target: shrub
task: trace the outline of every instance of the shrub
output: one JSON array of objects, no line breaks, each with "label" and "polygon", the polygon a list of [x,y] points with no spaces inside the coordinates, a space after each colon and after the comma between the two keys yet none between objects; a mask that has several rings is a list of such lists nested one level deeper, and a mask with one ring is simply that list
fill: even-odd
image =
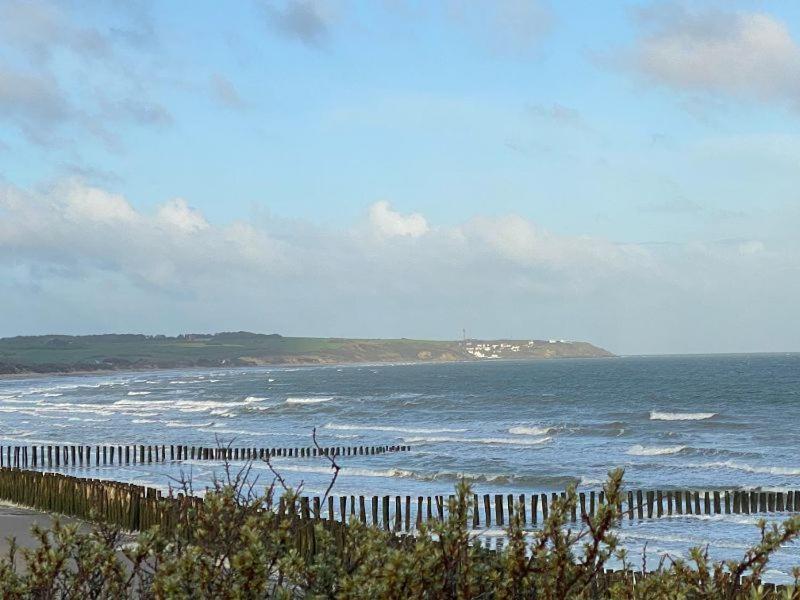
[{"label": "shrub", "polygon": [[[277,504],[275,481],[262,495],[255,495],[242,474],[215,484],[203,503],[186,511],[173,533],[167,534],[157,528],[142,532],[132,541],[119,531],[102,524],[82,533],[77,526],[57,523],[49,530],[34,529],[39,544],[33,549],[12,549],[0,563],[0,599],[110,598],[244,599],[275,598],[415,598],[438,599],[477,598],[515,599],[608,598],[761,598],[765,592],[755,584],[772,554],[800,534],[800,516],[769,527],[761,522],[761,541],[737,562],[711,562],[702,548],[691,549],[691,561],[664,560],[646,578],[635,577],[632,570],[610,577],[603,572],[612,557],[631,567],[625,552],[621,549],[614,529],[620,520],[622,471],[612,471],[604,488],[607,502],[575,529],[569,519],[577,500],[574,488],[555,502],[542,528],[526,534],[518,509],[507,528],[507,545],[499,551],[486,549],[469,529],[471,492],[467,483],[458,484],[445,521],[422,525],[416,536],[399,536],[353,521],[346,527],[304,520],[298,509],[298,494],[284,488]],[[800,593],[790,586],[781,597],[800,599]],[[740,580],[746,572],[753,578]]]}]

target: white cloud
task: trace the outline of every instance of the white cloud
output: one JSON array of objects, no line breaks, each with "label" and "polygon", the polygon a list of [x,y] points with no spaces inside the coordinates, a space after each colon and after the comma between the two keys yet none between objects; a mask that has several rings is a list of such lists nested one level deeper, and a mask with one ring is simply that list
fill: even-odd
[{"label": "white cloud", "polygon": [[63,214],[65,218],[81,226],[88,223],[127,224],[135,221],[138,215],[123,196],[109,193],[99,188],[87,187],[75,182],[56,187],[54,194],[64,198],[63,207]]},{"label": "white cloud", "polygon": [[393,211],[388,201],[380,201],[373,204],[369,210],[369,217],[370,223],[378,235],[386,237],[402,236],[415,237],[421,236],[428,232],[429,228],[426,220],[424,216],[418,213],[406,215]]},{"label": "white cloud", "polygon": [[118,274],[135,284],[167,291],[185,289],[188,284],[201,289],[216,277],[249,277],[282,268],[279,242],[261,233],[252,232],[250,226],[237,224],[211,228],[202,214],[192,208],[182,199],[174,199],[161,204],[152,215],[137,211],[121,196],[72,181],[54,187],[43,193],[31,193],[9,186],[0,189],[0,258],[45,269],[64,269],[76,276],[100,270]]},{"label": "white cloud", "polygon": [[637,12],[640,34],[635,46],[623,54],[624,64],[650,81],[685,92],[734,97],[741,100],[779,102],[800,110],[800,47],[785,23],[766,13],[689,8],[683,3],[661,3]]},{"label": "white cloud", "polygon": [[193,233],[207,229],[209,225],[204,216],[198,211],[189,206],[185,200],[181,198],[177,198],[167,202],[158,209],[157,218],[160,222],[181,232],[186,233]]},{"label": "white cloud", "polygon": [[587,237],[559,236],[543,229],[532,222],[517,215],[510,215],[501,217],[490,218],[480,217],[472,220],[464,228],[471,240],[495,251],[498,256],[524,266],[532,267],[537,266],[556,270],[573,269],[588,269],[601,266],[614,271],[639,265],[644,266],[650,260],[649,253],[640,247],[616,244],[605,240]]}]

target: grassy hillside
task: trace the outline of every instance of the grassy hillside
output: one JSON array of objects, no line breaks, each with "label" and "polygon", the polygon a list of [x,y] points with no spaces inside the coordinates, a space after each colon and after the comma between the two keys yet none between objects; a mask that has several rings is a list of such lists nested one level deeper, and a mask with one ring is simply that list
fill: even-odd
[{"label": "grassy hillside", "polygon": [[[71,372],[89,370],[148,369],[185,367],[242,366],[272,364],[311,364],[369,362],[432,361],[478,360],[462,342],[399,339],[389,340],[284,337],[277,334],[264,335],[245,332],[212,334],[188,334],[175,337],[120,334],[81,336],[52,335],[5,338],[0,339],[0,374],[24,373]],[[520,342],[525,352],[498,354],[498,358],[533,358],[611,356],[607,351],[583,342],[564,342]]]}]

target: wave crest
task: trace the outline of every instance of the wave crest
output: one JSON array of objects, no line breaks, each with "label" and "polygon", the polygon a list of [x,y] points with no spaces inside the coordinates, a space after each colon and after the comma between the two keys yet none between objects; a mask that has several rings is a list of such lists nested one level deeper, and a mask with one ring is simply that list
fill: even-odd
[{"label": "wave crest", "polygon": [[552,440],[550,437],[531,438],[463,438],[444,436],[433,436],[431,437],[422,436],[418,437],[403,438],[406,443],[463,443],[495,445],[500,444],[529,446],[544,444]]},{"label": "wave crest", "polygon": [[286,404],[312,404],[321,403],[333,400],[333,397],[290,397],[286,399]]},{"label": "wave crest", "polygon": [[256,402],[261,402],[267,400],[267,398],[265,397],[253,396],[249,396],[245,398],[244,403],[248,404]]},{"label": "wave crest", "polygon": [[365,425],[351,424],[337,424],[329,423],[323,426],[324,429],[351,431],[370,431],[393,432],[414,434],[417,433],[423,434],[430,433],[461,433],[468,430],[461,428],[412,428],[392,426]]},{"label": "wave crest", "polygon": [[790,467],[764,466],[755,466],[744,463],[733,461],[701,463],[685,466],[695,468],[707,468],[711,469],[724,468],[743,471],[748,473],[783,476],[800,476],[800,468]]},{"label": "wave crest", "polygon": [[637,456],[651,456],[670,455],[680,453],[688,447],[682,445],[655,447],[648,447],[637,444],[631,447],[627,452],[627,454]]},{"label": "wave crest", "polygon": [[537,436],[546,435],[554,430],[550,427],[534,427],[516,426],[509,428],[508,433],[515,435],[528,435]]},{"label": "wave crest", "polygon": [[688,413],[670,412],[650,411],[650,420],[680,421],[683,420],[705,420],[714,417],[717,413],[710,412]]}]

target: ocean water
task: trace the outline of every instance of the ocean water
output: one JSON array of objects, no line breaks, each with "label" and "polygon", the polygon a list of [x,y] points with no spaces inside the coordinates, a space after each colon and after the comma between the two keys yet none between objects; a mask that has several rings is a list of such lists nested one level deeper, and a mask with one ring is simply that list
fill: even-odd
[{"label": "ocean water", "polygon": [[[648,489],[800,489],[800,354],[672,357],[632,357],[609,359],[471,363],[163,371],[0,380],[0,444],[162,444],[214,445],[216,441],[249,446],[309,446],[314,426],[321,445],[411,444],[412,452],[364,457],[344,457],[334,494],[448,495],[461,477],[471,480],[477,493],[524,493],[558,491],[573,483],[583,490],[599,489],[609,468],[624,466],[629,487]],[[709,544],[713,558],[734,558],[758,537],[757,517],[750,515],[676,517],[623,524],[622,538],[633,555],[640,555],[646,546],[650,564],[660,555],[685,556],[689,546]],[[76,474],[129,480],[167,488],[182,468],[199,486],[219,473],[219,464],[197,464],[76,468]],[[275,464],[289,481],[313,495],[326,489],[331,471],[322,459],[278,459]],[[779,580],[800,562],[800,549],[795,544],[777,556],[770,577]],[[266,484],[271,474],[263,464],[253,469]],[[500,531],[488,531],[487,537],[501,537]]]}]

